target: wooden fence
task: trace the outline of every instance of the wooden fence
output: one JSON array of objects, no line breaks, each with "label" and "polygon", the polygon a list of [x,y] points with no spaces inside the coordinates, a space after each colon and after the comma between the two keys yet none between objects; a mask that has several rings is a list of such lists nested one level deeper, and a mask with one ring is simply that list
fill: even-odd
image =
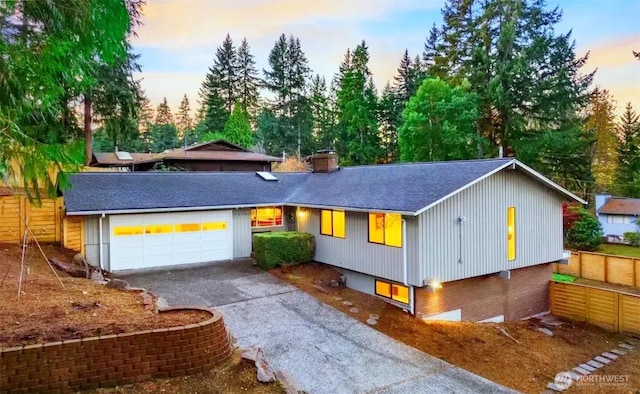
[{"label": "wooden fence", "polygon": [[640,259],[628,257],[587,252],[572,253],[569,265],[555,264],[554,270],[559,273],[616,284],[640,287]]},{"label": "wooden fence", "polygon": [[583,321],[613,331],[636,334],[640,334],[640,295],[632,294],[573,283],[551,282],[550,289],[551,314],[565,317],[577,321]]}]

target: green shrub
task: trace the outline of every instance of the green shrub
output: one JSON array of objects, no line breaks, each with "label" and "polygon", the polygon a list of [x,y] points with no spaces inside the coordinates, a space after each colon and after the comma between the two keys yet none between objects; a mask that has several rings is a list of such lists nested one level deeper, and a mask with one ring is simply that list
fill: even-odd
[{"label": "green shrub", "polygon": [[598,220],[585,209],[581,209],[578,213],[578,217],[571,228],[567,230],[567,241],[570,247],[578,250],[595,251],[602,242],[602,237],[603,235],[601,226]]},{"label": "green shrub", "polygon": [[308,262],[313,258],[314,250],[314,235],[307,233],[290,231],[288,232],[276,232],[262,233],[254,235],[254,251],[257,264],[263,269],[270,269],[282,264],[300,264]]},{"label": "green shrub", "polygon": [[637,232],[625,232],[623,235],[623,240],[627,243],[632,246],[640,246],[640,234]]}]

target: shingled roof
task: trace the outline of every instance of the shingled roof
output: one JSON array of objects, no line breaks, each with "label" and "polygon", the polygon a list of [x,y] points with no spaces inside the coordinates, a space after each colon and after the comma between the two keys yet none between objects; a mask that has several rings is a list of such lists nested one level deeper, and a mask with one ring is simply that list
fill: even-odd
[{"label": "shingled roof", "polygon": [[628,198],[616,198],[614,197],[607,200],[607,201],[603,206],[598,209],[598,213],[604,214],[621,215],[627,215],[636,216],[640,215],[640,199]]},{"label": "shingled roof", "polygon": [[274,173],[278,181],[267,181],[252,172],[159,172],[121,173],[82,173],[70,175],[71,189],[64,191],[66,209],[69,214],[85,214],[145,211],[162,211],[269,205],[295,205],[315,207],[330,207],[351,210],[371,210],[417,214],[494,173],[510,166],[518,167],[568,198],[584,203],[585,202],[512,158],[479,160],[345,167],[330,173]]}]

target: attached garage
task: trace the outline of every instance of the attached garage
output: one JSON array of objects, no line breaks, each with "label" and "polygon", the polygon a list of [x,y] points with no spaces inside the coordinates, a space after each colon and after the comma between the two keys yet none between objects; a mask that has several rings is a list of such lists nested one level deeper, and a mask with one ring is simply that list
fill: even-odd
[{"label": "attached garage", "polygon": [[223,211],[178,212],[135,214],[111,215],[109,221],[110,269],[114,271],[195,263],[200,262],[233,259],[233,217],[231,209]]}]

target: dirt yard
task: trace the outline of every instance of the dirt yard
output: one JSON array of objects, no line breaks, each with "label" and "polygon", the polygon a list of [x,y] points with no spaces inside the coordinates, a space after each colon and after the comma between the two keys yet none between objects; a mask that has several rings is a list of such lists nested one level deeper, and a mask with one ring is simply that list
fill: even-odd
[{"label": "dirt yard", "polygon": [[[328,285],[331,281],[339,278],[340,274],[332,268],[316,263],[283,269],[279,268],[271,270],[272,274],[285,280],[333,307],[365,323],[370,314],[378,314],[380,318],[374,328],[406,344],[506,386],[527,393],[539,393],[545,390],[547,383],[552,382],[558,372],[569,370],[578,364],[586,362],[596,355],[613,348],[625,337],[582,323],[565,322],[562,326],[551,328],[555,336],[550,337],[536,330],[542,325],[539,320],[533,320],[503,323],[473,323],[423,322],[378,298],[347,288],[334,289]],[[640,387],[640,351],[634,351],[606,367],[599,373],[629,375],[629,383],[621,388],[594,386],[571,387],[567,392],[595,392],[635,393]],[[356,314],[349,312],[350,306],[343,305],[343,300],[351,301],[360,311]],[[520,343],[515,342],[500,332],[502,328]]]},{"label": "dirt yard", "polygon": [[257,381],[255,363],[245,360],[241,360],[239,350],[230,359],[206,372],[178,378],[162,379],[111,388],[106,388],[82,392],[86,394],[145,394],[154,393],[199,394],[227,394],[252,393],[261,394],[284,393],[282,386],[278,383],[263,384]]},{"label": "dirt yard", "polygon": [[[59,271],[57,272],[67,289],[63,289],[34,243],[30,243],[26,251],[26,262],[24,271],[20,298],[18,300],[18,287],[22,249],[16,244],[0,244],[0,348],[100,335],[104,335],[158,328],[164,328],[203,321],[209,317],[208,313],[198,311],[157,313],[146,309],[139,291],[123,291],[109,288],[86,279],[71,277]],[[43,245],[44,252],[49,257],[64,261],[71,262],[74,252],[62,249],[55,245]]]}]

